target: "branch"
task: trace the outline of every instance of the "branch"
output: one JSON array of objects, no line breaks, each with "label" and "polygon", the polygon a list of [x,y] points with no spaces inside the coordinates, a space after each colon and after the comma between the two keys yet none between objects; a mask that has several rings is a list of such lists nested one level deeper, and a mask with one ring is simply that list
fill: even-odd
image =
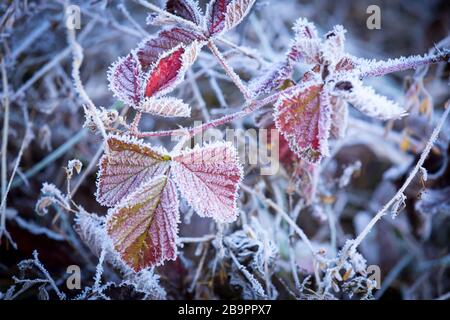
[{"label": "branch", "polygon": [[77,42],[74,29],[67,28],[67,38],[72,50],[73,55],[72,70],[72,76],[74,80],[75,89],[83,100],[86,102],[87,107],[90,112],[94,122],[105,140],[106,140],[107,136],[106,130],[103,123],[100,118],[97,111],[96,107],[86,92],[83,86],[80,76],[80,68],[83,61],[83,52],[82,48],[78,42]]},{"label": "branch", "polygon": [[306,84],[300,84],[278,92],[277,92],[261,100],[256,100],[245,104],[241,111],[236,112],[229,115],[224,116],[220,118],[207,123],[205,123],[189,129],[182,128],[173,130],[160,131],[152,132],[129,132],[133,135],[139,138],[153,137],[172,136],[182,136],[187,134],[190,138],[191,137],[204,131],[214,127],[220,126],[238,119],[240,119],[265,106],[266,105],[275,103],[281,95],[288,94],[292,91],[302,87]]},{"label": "branch", "polygon": [[408,70],[411,69],[417,69],[418,67],[441,62],[449,62],[450,58],[450,51],[446,49],[434,55],[415,56],[407,57],[402,57],[394,59],[390,59],[386,61],[380,61],[360,59],[359,60],[362,64],[360,72],[360,77],[362,78],[370,76],[382,76],[390,73]]},{"label": "branch", "polygon": [[440,119],[429,140],[416,165],[402,186],[397,192],[391,200],[376,214],[365,228],[353,242],[348,251],[349,255],[350,254],[354,253],[359,245],[369,233],[373,227],[382,217],[386,215],[389,208],[399,201],[404,197],[404,192],[410,184],[423,165],[429,154],[440,132],[441,131],[450,112],[450,99],[446,104],[446,109]]},{"label": "branch", "polygon": [[249,90],[244,84],[240,78],[236,73],[228,64],[223,56],[213,41],[212,40],[208,42],[208,46],[213,54],[219,61],[221,65],[227,74],[232,80],[234,84],[238,87],[242,94],[243,94],[246,101],[251,101],[253,96]]}]

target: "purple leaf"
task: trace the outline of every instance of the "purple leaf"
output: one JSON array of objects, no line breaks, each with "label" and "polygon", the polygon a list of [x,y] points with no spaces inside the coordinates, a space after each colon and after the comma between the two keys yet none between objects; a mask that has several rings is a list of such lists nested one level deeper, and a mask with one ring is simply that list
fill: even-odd
[{"label": "purple leaf", "polygon": [[243,175],[243,172],[237,158],[236,152],[230,143],[216,143],[201,147],[196,146],[193,150],[187,151],[173,157],[173,161],[172,172],[176,183],[181,194],[200,216],[205,217],[211,217],[220,222],[233,222],[238,216],[236,202],[238,195],[238,187]]},{"label": "purple leaf", "polygon": [[166,4],[166,11],[170,13],[192,22],[197,25],[201,25],[203,19],[202,14],[197,2],[192,0],[168,0]]},{"label": "purple leaf", "polygon": [[157,175],[166,173],[170,164],[170,156],[165,154],[163,150],[157,150],[139,141],[130,138],[115,136],[110,136],[107,141],[107,146],[108,152],[101,158],[99,163],[100,169],[98,175],[96,196],[99,203],[106,206],[114,206],[130,193],[134,191],[144,182]]},{"label": "purple leaf", "polygon": [[143,71],[146,72],[155,64],[164,53],[168,52],[181,44],[187,45],[200,38],[193,32],[182,28],[176,27],[171,29],[162,31],[155,37],[144,40],[139,46],[137,50],[137,56],[141,64]]},{"label": "purple leaf", "polygon": [[125,57],[121,58],[113,64],[108,73],[109,86],[116,97],[131,106],[136,106],[140,103],[142,94],[141,80],[142,72],[139,63],[134,54],[130,54]]},{"label": "purple leaf", "polygon": [[176,98],[168,97],[164,97],[162,98],[149,98],[145,99],[137,109],[142,112],[147,113],[158,116],[165,117],[190,117],[191,113],[191,108],[185,103],[181,100]]}]

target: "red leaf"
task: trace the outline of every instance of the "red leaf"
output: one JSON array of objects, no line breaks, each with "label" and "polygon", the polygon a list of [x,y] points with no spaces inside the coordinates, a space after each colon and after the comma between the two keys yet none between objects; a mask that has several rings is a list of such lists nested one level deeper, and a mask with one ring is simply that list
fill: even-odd
[{"label": "red leaf", "polygon": [[243,175],[242,169],[238,161],[235,150],[230,143],[214,143],[201,148],[197,147],[174,157],[173,158],[172,172],[176,183],[182,195],[201,217],[211,217],[220,222],[233,222],[237,217],[237,213],[236,200],[238,196],[238,187]]},{"label": "red leaf", "polygon": [[154,67],[149,73],[147,80],[145,91],[145,97],[161,96],[173,90],[176,85],[183,81],[186,71],[195,60],[197,56],[199,47],[197,42],[194,43],[186,47],[180,46],[161,57]]},{"label": "red leaf", "polygon": [[109,214],[106,225],[108,234],[111,238],[115,248],[120,254],[125,263],[137,272],[145,268],[161,264],[164,260],[176,260],[176,253],[177,225],[179,221],[178,200],[175,185],[165,176],[158,176],[144,184],[137,190],[131,194]]},{"label": "red leaf", "polygon": [[207,7],[207,27],[210,35],[214,35],[219,33],[224,30],[225,26],[225,16],[227,7],[233,0],[211,0]]},{"label": "red leaf", "polygon": [[327,100],[327,95],[322,92],[323,88],[323,84],[310,84],[293,92],[288,96],[281,96],[275,106],[275,122],[277,127],[289,143],[290,148],[300,157],[310,162],[317,162],[324,156],[328,155],[328,140],[330,125],[330,105]]},{"label": "red leaf", "polygon": [[104,155],[99,162],[100,169],[98,173],[97,188],[96,198],[99,203],[108,206],[114,206],[130,193],[136,190],[143,183],[156,175],[163,174],[168,170],[170,163],[170,156],[164,154],[164,153],[138,141],[117,136],[110,136],[107,141],[107,146],[109,153]]},{"label": "red leaf", "polygon": [[141,89],[141,68],[134,54],[130,54],[125,57],[119,59],[110,69],[108,73],[109,86],[116,97],[131,106],[136,106],[140,103],[142,94]]},{"label": "red leaf", "polygon": [[202,15],[197,3],[192,0],[168,0],[166,4],[166,11],[187,20],[192,22],[200,26],[202,22]]},{"label": "red leaf", "polygon": [[181,44],[187,45],[200,38],[193,32],[182,28],[176,27],[171,29],[162,31],[155,37],[144,40],[139,46],[137,50],[137,55],[144,72],[148,71],[159,59],[164,53],[168,52]]}]

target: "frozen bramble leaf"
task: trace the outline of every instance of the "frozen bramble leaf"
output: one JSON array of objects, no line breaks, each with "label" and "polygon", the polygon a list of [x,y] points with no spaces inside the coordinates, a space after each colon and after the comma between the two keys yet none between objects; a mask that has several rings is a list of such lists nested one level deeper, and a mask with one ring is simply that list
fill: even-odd
[{"label": "frozen bramble leaf", "polygon": [[207,29],[210,36],[215,36],[220,34],[233,28],[239,24],[245,17],[249,12],[256,0],[211,0],[207,7]]},{"label": "frozen bramble leaf", "polygon": [[106,224],[107,232],[112,240],[114,247],[120,254],[125,263],[137,272],[145,268],[161,264],[164,260],[174,260],[176,256],[177,225],[179,221],[178,199],[175,187],[171,181],[164,174],[155,177],[144,184],[138,189],[132,193],[110,212]]},{"label": "frozen bramble leaf", "polygon": [[292,60],[297,61],[303,61],[309,64],[316,64],[321,62],[321,55],[320,50],[322,44],[317,32],[315,26],[306,19],[301,18],[296,21],[294,26],[295,38],[291,47],[291,51],[288,53]]},{"label": "frozen bramble leaf", "polygon": [[173,90],[175,86],[185,79],[184,77],[187,70],[193,63],[197,56],[199,47],[197,41],[187,47],[179,46],[171,51],[163,55],[148,74],[145,90],[145,97],[161,96]]},{"label": "frozen bramble leaf", "polygon": [[134,54],[130,54],[125,57],[121,58],[115,63],[113,64],[108,73],[109,86],[115,96],[127,104],[133,106],[140,104],[142,94],[141,77],[141,70],[139,62]]},{"label": "frozen bramble leaf", "polygon": [[97,184],[97,191],[96,196],[99,203],[106,206],[113,206],[118,203],[130,193],[136,190],[140,185],[154,176],[166,173],[170,164],[170,156],[164,153],[164,151],[155,149],[139,141],[130,138],[115,136],[110,136],[106,142],[108,151],[100,160]]},{"label": "frozen bramble leaf", "polygon": [[330,127],[330,105],[327,100],[327,96],[323,92],[323,85],[318,83],[308,85],[295,91],[288,96],[281,96],[275,106],[275,113],[274,117],[277,128],[284,136],[289,143],[290,148],[300,157],[310,162],[317,162],[324,156],[328,156],[328,139]]},{"label": "frozen bramble leaf", "polygon": [[207,28],[210,35],[215,35],[223,31],[225,27],[225,15],[227,7],[233,0],[211,0],[208,5],[206,10],[207,20]]},{"label": "frozen bramble leaf", "polygon": [[192,22],[197,25],[201,25],[203,20],[202,14],[197,2],[192,0],[168,0],[166,4],[166,11],[170,13]]},{"label": "frozen bramble leaf", "polygon": [[142,103],[137,109],[142,112],[147,113],[158,116],[167,117],[190,117],[191,113],[191,108],[185,103],[181,100],[176,98],[168,97],[161,98],[149,98],[145,99]]},{"label": "frozen bramble leaf", "polygon": [[225,26],[224,30],[227,31],[232,29],[236,26],[241,23],[243,19],[247,16],[256,0],[233,0],[227,7],[225,15]]},{"label": "frozen bramble leaf", "polygon": [[144,40],[138,47],[136,54],[144,72],[147,72],[153,65],[157,63],[159,59],[164,53],[168,52],[181,44],[188,45],[192,43],[196,40],[201,40],[201,36],[196,34],[195,32],[178,27],[177,27],[159,32],[157,36]]},{"label": "frozen bramble leaf", "polygon": [[370,87],[364,86],[359,79],[352,79],[350,80],[345,80],[337,82],[334,88],[335,93],[336,93],[362,112],[369,116],[378,118],[383,120],[392,119],[396,119],[404,116],[407,113],[397,104],[383,96],[376,94],[374,90]]},{"label": "frozen bramble leaf", "polygon": [[176,183],[181,194],[200,216],[205,217],[211,217],[220,222],[233,222],[237,217],[237,209],[236,202],[238,195],[238,187],[243,175],[242,169],[237,158],[236,152],[230,143],[225,143],[221,142],[208,145],[201,147],[196,146],[193,150],[187,151],[173,157],[172,172]]}]

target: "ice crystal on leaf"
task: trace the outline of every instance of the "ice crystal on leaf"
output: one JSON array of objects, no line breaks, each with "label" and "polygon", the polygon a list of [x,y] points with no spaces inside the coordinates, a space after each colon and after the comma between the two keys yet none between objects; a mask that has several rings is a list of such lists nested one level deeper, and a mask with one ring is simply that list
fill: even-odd
[{"label": "ice crystal on leaf", "polygon": [[182,195],[187,201],[196,211],[201,217],[211,217],[220,222],[233,222],[237,217],[237,209],[236,204],[238,187],[243,175],[242,169],[237,159],[236,153],[233,147],[228,143],[214,143],[201,148],[197,147],[192,150],[173,156],[173,163],[172,172],[176,183]]},{"label": "ice crystal on leaf", "polygon": [[164,174],[169,168],[169,164],[170,156],[145,144],[133,139],[116,136],[110,136],[106,142],[109,153],[105,154],[100,160],[100,169],[98,174],[97,191],[97,200],[100,204],[108,206],[113,206],[120,202],[125,196],[134,191],[144,182],[150,178],[160,174]]},{"label": "ice crystal on leaf", "polygon": [[110,88],[117,98],[130,105],[138,105],[141,100],[141,92],[142,88],[141,81],[142,72],[139,62],[134,54],[130,53],[125,57],[121,58],[113,65],[109,71],[108,76]]},{"label": "ice crystal on leaf", "polygon": [[207,14],[207,18],[206,22],[208,31],[210,36],[215,36],[220,34],[233,28],[240,23],[243,19],[249,12],[255,1],[256,0],[211,0],[206,9]]},{"label": "ice crystal on leaf", "polygon": [[311,162],[317,162],[324,156],[328,155],[328,145],[327,140],[329,135],[330,125],[330,104],[325,101],[326,97],[323,92],[323,84],[312,84],[306,86],[298,91],[294,91],[290,96],[282,96],[275,106],[275,122],[277,127],[289,143],[290,147],[299,157],[304,158]]},{"label": "ice crystal on leaf", "polygon": [[186,47],[180,45],[171,51],[163,55],[158,61],[149,73],[145,88],[145,97],[161,96],[173,90],[174,87],[182,81],[187,70],[197,57],[198,51],[198,46],[196,42]]},{"label": "ice crystal on leaf", "polygon": [[143,71],[148,71],[159,59],[163,54],[175,48],[180,45],[190,45],[193,41],[202,39],[199,35],[192,31],[179,27],[174,27],[174,28],[163,30],[156,35],[143,41],[138,47],[136,54],[142,67]]},{"label": "ice crystal on leaf", "polygon": [[383,120],[400,118],[407,113],[397,104],[387,99],[386,97],[376,94],[374,90],[370,87],[364,86],[361,81],[357,79],[354,79],[350,81],[341,81],[336,84],[335,88],[335,92],[362,112],[372,117],[383,119]]},{"label": "ice crystal on leaf", "polygon": [[160,264],[165,260],[176,259],[176,247],[177,225],[179,221],[178,202],[176,190],[172,182],[164,174],[153,178],[123,200],[118,206],[110,211],[106,225],[107,231],[113,242],[115,248],[120,254],[123,260],[137,272],[148,267]]},{"label": "ice crystal on leaf", "polygon": [[164,97],[159,99],[151,98],[145,99],[141,105],[137,109],[142,112],[164,117],[191,117],[191,108],[185,103],[181,100],[176,98],[168,97]]}]

